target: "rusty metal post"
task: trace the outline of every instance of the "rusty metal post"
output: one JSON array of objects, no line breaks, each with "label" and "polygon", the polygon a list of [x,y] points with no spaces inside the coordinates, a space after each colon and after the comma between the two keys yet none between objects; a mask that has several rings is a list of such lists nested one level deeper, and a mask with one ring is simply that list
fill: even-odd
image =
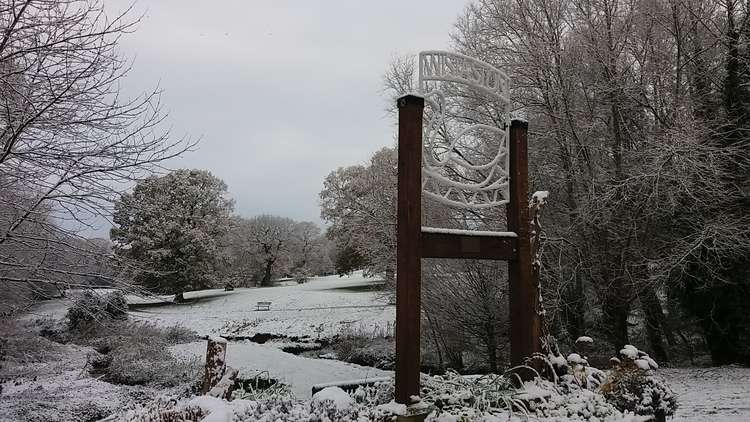
[{"label": "rusty metal post", "polygon": [[397,221],[396,336],[395,398],[397,403],[410,404],[411,396],[420,394],[419,380],[420,374],[420,329],[421,321],[420,302],[421,280],[421,254],[420,247],[421,225],[421,190],[422,130],[424,98],[408,95],[397,99],[399,114],[398,145],[398,202]]},{"label": "rusty metal post", "polygon": [[[533,276],[529,210],[528,203],[528,171],[527,138],[528,122],[519,120],[512,120],[509,134],[509,150],[510,199],[507,212],[508,229],[517,233],[517,259],[509,261],[509,300],[510,322],[511,366],[523,365],[524,359],[541,350],[540,338],[541,330],[540,317],[537,312],[539,295],[537,283]],[[518,373],[524,380],[531,375],[525,372]]]}]

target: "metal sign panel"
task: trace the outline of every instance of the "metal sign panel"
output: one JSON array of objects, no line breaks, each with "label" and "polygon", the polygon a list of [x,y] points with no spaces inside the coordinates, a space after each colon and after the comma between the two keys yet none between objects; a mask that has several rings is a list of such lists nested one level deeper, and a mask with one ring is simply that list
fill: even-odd
[{"label": "metal sign panel", "polygon": [[[509,164],[508,143],[509,111],[509,78],[501,71],[486,63],[461,54],[441,51],[426,51],[419,54],[419,86],[427,107],[423,139],[422,189],[425,195],[445,205],[467,209],[483,209],[507,204],[509,196]],[[489,112],[500,116],[502,122],[498,125],[475,123],[465,117],[465,110],[473,107],[488,109]]]}]

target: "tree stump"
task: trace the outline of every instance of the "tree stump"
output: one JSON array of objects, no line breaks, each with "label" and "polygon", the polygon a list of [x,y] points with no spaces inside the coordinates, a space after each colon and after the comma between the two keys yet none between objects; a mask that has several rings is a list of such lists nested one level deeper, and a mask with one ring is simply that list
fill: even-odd
[{"label": "tree stump", "polygon": [[201,391],[203,395],[207,393],[222,379],[226,370],[226,356],[227,340],[221,337],[208,336],[205,369]]}]

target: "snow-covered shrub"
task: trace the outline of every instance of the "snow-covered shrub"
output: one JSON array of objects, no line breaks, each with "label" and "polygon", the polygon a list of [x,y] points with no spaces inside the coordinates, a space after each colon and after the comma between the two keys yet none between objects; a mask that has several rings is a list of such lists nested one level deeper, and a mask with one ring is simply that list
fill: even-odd
[{"label": "snow-covered shrub", "polygon": [[560,377],[560,384],[566,386],[573,384],[585,389],[594,390],[600,386],[606,376],[605,372],[589,365],[588,360],[577,353],[572,353],[566,358],[568,373]]},{"label": "snow-covered shrub", "polygon": [[475,377],[464,376],[450,370],[443,375],[438,375],[431,377],[422,377],[421,400],[430,403],[440,410],[448,412],[465,408],[471,408],[481,412],[485,412],[494,409],[500,409],[524,405],[513,397],[518,391],[513,386],[510,379],[501,375],[491,374]]},{"label": "snow-covered shrub", "polygon": [[276,400],[276,401],[293,399],[293,394],[290,386],[270,377],[268,372],[262,372],[251,377],[240,373],[235,380],[235,385],[232,394],[232,399],[240,399],[258,401]]},{"label": "snow-covered shrub", "polygon": [[355,405],[341,395],[337,397],[326,392],[319,397],[308,402],[289,400],[274,400],[262,401],[240,400],[227,401],[212,397],[201,396],[174,402],[153,403],[127,411],[116,420],[122,422],[168,422],[209,420],[219,422],[318,422],[326,421],[347,422],[374,421],[392,421],[392,415],[388,409]]},{"label": "snow-covered shrub", "polygon": [[209,414],[199,406],[193,405],[188,405],[181,401],[171,398],[166,398],[162,397],[144,406],[135,406],[135,408],[127,411],[116,420],[122,422],[200,422]]},{"label": "snow-covered shrub", "polygon": [[152,338],[145,341],[134,340],[132,337],[111,341],[108,345],[111,349],[105,354],[97,356],[92,365],[95,371],[104,373],[104,379],[113,383],[131,385],[138,385],[145,384],[163,386],[175,386],[193,382],[198,378],[202,365],[196,358],[190,359],[177,359],[171,354],[167,343]]},{"label": "snow-covered shrub", "polygon": [[85,323],[127,319],[127,311],[128,307],[126,299],[121,291],[114,291],[102,296],[90,290],[86,290],[77,298],[69,309],[66,315],[71,328],[76,329],[82,328]]},{"label": "snow-covered shrub", "polygon": [[374,329],[368,330],[362,327],[343,329],[333,342],[333,348],[338,359],[355,364],[389,370],[395,369],[395,342],[388,327],[377,327]]},{"label": "snow-covered shrub", "polygon": [[177,325],[159,329],[163,332],[164,340],[169,344],[179,344],[191,342],[197,340],[197,336],[196,332],[187,328]]},{"label": "snow-covered shrub", "polygon": [[312,275],[307,268],[299,268],[293,273],[292,277],[298,284],[302,284],[308,281],[309,279]]},{"label": "snow-covered shrub", "polygon": [[93,347],[97,351],[89,357],[90,372],[96,375],[102,375],[104,380],[114,383],[130,385],[148,384],[162,386],[174,386],[197,381],[201,366],[197,359],[176,359],[169,350],[169,346],[180,343],[192,341],[198,337],[190,330],[179,326],[164,328],[138,322],[117,321],[99,322],[92,324],[81,324],[81,328],[69,330],[65,338],[67,342]]},{"label": "snow-covered shrub", "polygon": [[529,366],[541,362],[540,373],[542,377],[554,382],[566,393],[573,388],[581,388],[595,390],[600,386],[606,376],[605,372],[589,365],[588,357],[583,353],[594,343],[590,337],[580,337],[576,342],[576,353],[571,353],[566,357],[560,352],[556,341],[553,337],[547,337],[544,342],[548,351],[546,355],[540,353],[528,360]]},{"label": "snow-covered shrub", "polygon": [[661,412],[666,416],[674,415],[677,405],[675,395],[662,378],[653,371],[659,367],[647,354],[630,345],[626,345],[620,352],[620,357],[614,361],[615,365],[600,389],[605,397],[622,411],[629,411],[641,415],[654,415]]}]

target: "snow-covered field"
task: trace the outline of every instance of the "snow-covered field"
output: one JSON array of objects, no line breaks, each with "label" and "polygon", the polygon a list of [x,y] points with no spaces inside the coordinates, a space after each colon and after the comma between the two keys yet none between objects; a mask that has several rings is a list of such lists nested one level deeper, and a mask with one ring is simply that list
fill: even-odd
[{"label": "snow-covered field", "polygon": [[[236,336],[250,336],[261,333],[291,337],[308,336],[313,339],[333,336],[343,331],[351,330],[366,334],[392,330],[395,319],[395,307],[380,293],[367,289],[382,281],[364,277],[360,271],[350,276],[342,277],[334,276],[313,278],[305,284],[287,283],[277,287],[255,288],[240,288],[227,292],[220,289],[185,293],[185,299],[193,303],[176,305],[152,306],[131,311],[130,316],[163,326],[181,325],[196,331],[199,335],[230,334]],[[228,365],[250,374],[266,370],[270,376],[289,384],[297,398],[309,398],[314,384],[345,380],[387,376],[390,372],[333,360],[313,359],[285,353],[273,344],[257,344],[247,341],[229,342],[227,360]],[[70,298],[44,302],[34,309],[28,316],[62,318],[71,302]],[[175,346],[174,352],[182,356],[205,356],[206,342],[196,342]],[[269,311],[256,311],[256,302],[267,301],[272,303]],[[130,302],[143,303],[142,299],[129,297]]]},{"label": "snow-covered field", "polygon": [[[378,293],[365,289],[378,281],[363,277],[361,273],[342,278],[336,276],[315,278],[304,284],[286,283],[277,287],[246,289],[239,288],[229,292],[218,290],[186,293],[185,298],[194,302],[181,305],[152,306],[131,311],[131,316],[164,326],[183,325],[203,334],[231,334],[237,336],[251,336],[259,332],[290,337],[330,337],[344,330],[353,330],[365,333],[392,329],[396,308]],[[703,368],[659,369],[660,373],[666,378],[678,397],[679,407],[675,421],[695,422],[702,421],[731,422],[750,421],[750,368],[724,367],[720,368]],[[314,359],[289,354],[270,343],[258,344],[247,341],[229,342],[227,360],[229,365],[249,374],[267,371],[269,376],[289,384],[297,398],[310,398],[312,384],[354,379],[388,376],[389,372],[332,360]],[[29,317],[49,316],[62,317],[69,303],[69,298],[46,302],[32,311]],[[100,381],[87,378],[77,368],[77,372],[63,371],[60,376],[70,378],[70,386],[81,383],[80,391],[106,390]],[[179,356],[202,356],[205,352],[205,341],[176,345],[172,350]],[[255,311],[255,304],[260,301],[272,302],[270,311]],[[6,385],[6,394],[21,388],[39,388],[32,385],[11,387]],[[91,380],[95,385],[88,386],[85,380]],[[54,395],[67,394],[64,389]],[[120,397],[113,390],[109,395]]]},{"label": "snow-covered field", "polygon": [[[304,284],[289,284],[284,286],[260,288],[239,288],[227,294],[205,299],[189,305],[145,308],[131,313],[135,316],[162,325],[185,325],[201,334],[226,334],[250,336],[259,332],[289,336],[331,337],[344,329],[355,329],[370,332],[393,325],[395,318],[395,307],[382,298],[380,294],[372,291],[355,291],[381,281],[365,277],[359,272],[347,277],[334,276],[314,278]],[[255,311],[256,303],[262,301],[271,302],[270,311]]]},{"label": "snow-covered field", "polygon": [[658,370],[667,380],[670,386],[677,395],[679,408],[673,420],[683,422],[750,422],[750,368],[729,366],[716,368],[665,368]]},{"label": "snow-covered field", "polygon": [[[330,337],[348,329],[368,333],[392,328],[395,318],[395,307],[378,293],[366,290],[382,280],[363,277],[361,271],[345,277],[332,276],[311,278],[306,284],[287,283],[277,287],[253,288],[240,288],[226,292],[220,289],[185,293],[185,299],[193,303],[140,308],[130,312],[131,316],[162,326],[184,325],[202,335],[229,334],[243,336],[251,336],[257,333],[264,333],[288,336]],[[48,316],[61,319],[70,303],[70,299],[60,299],[45,302],[34,309],[29,315],[35,317]],[[272,303],[269,311],[255,311],[256,303],[262,301]],[[142,298],[128,297],[129,302],[138,304],[143,302]]]}]

